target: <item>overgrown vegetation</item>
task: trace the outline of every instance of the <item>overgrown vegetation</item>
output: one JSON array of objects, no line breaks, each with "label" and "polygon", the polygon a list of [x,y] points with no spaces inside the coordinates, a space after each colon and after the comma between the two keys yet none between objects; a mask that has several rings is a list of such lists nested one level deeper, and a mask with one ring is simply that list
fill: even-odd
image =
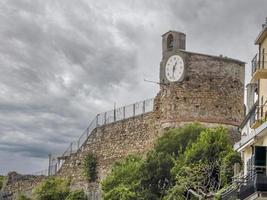
[{"label": "overgrown vegetation", "polygon": [[139,156],[132,155],[114,164],[110,175],[102,182],[102,188],[104,192],[103,200],[158,200],[160,199],[169,200],[192,199],[203,197],[212,197],[221,189],[230,183],[233,171],[233,164],[237,162],[241,163],[240,156],[232,150],[231,143],[229,139],[229,134],[227,130],[223,128],[205,128],[198,124],[190,124],[182,128],[169,130],[156,142],[154,150],[150,151],[144,159]]},{"label": "overgrown vegetation", "polygon": [[84,173],[88,180],[89,181],[95,181],[97,177],[97,173],[96,169],[97,165],[97,161],[96,157],[92,154],[91,153],[87,155],[84,160],[83,165]]},{"label": "overgrown vegetation", "polygon": [[0,175],[0,191],[2,189],[5,178],[5,176]]},{"label": "overgrown vegetation", "polygon": [[87,200],[86,196],[83,190],[78,190],[76,191],[70,192],[66,199],[64,200]]},{"label": "overgrown vegetation", "polygon": [[[85,193],[81,190],[74,191],[70,191],[70,180],[62,179],[54,177],[50,177],[34,189],[33,194],[33,199],[38,200],[85,200],[87,199]],[[24,199],[21,199],[21,200],[25,200]],[[28,200],[29,199],[25,199],[26,200]]]},{"label": "overgrown vegetation", "polygon": [[38,186],[34,189],[33,193],[36,199],[41,200],[65,200],[68,195],[70,191],[69,188],[70,182],[71,181],[67,180],[53,177],[49,177],[48,179],[44,181]]},{"label": "overgrown vegetation", "polygon": [[18,200],[32,200],[30,198],[23,194],[20,194],[18,198]]}]

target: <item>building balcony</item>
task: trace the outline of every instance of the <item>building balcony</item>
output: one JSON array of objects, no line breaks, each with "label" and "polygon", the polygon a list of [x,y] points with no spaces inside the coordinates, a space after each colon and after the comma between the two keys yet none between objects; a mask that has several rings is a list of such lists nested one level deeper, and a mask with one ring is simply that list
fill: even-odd
[{"label": "building balcony", "polygon": [[235,180],[235,182],[226,189],[221,195],[221,200],[267,200],[267,179],[266,172],[254,172],[254,174],[247,175]]},{"label": "building balcony", "polygon": [[249,146],[254,143],[256,139],[258,140],[262,137],[267,135],[267,102],[261,106],[257,106],[257,103],[254,105],[244,120],[241,125],[243,127],[248,126],[251,128],[249,132],[244,135],[241,136],[241,140],[238,142],[234,144],[234,149],[239,152],[247,146]]},{"label": "building balcony", "polygon": [[250,126],[252,129],[256,129],[257,128],[262,124],[267,121],[267,100],[263,105],[256,107],[256,109],[251,118],[250,122]]},{"label": "building balcony", "polygon": [[246,164],[247,167],[246,171],[246,175],[242,175],[238,174],[237,176],[233,177],[233,181],[232,185],[231,185],[222,192],[221,197],[222,200],[228,200],[232,199],[234,200],[238,199],[243,200],[258,200],[267,199],[267,187],[266,164],[266,153],[267,147],[265,146],[254,146],[253,150],[253,154]]},{"label": "building balcony", "polygon": [[[259,79],[267,79],[267,61],[262,60],[258,59],[258,55],[256,54],[253,59],[252,62],[252,77],[251,82],[254,82],[258,80]],[[267,53],[265,53],[266,57],[267,59]]]},{"label": "building balcony", "polygon": [[267,199],[267,177],[265,173],[257,173],[251,177],[250,177],[245,182],[240,185],[239,194],[238,196],[240,200],[260,200]]}]

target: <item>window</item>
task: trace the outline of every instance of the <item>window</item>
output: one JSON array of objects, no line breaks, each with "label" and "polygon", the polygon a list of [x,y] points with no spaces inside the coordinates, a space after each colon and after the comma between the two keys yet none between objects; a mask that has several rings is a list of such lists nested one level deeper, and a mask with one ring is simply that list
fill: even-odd
[{"label": "window", "polygon": [[167,38],[167,47],[168,49],[173,48],[173,35],[171,34],[169,34]]},{"label": "window", "polygon": [[266,147],[264,146],[256,146],[255,149],[255,157],[254,164],[256,168],[265,168],[266,166]]}]

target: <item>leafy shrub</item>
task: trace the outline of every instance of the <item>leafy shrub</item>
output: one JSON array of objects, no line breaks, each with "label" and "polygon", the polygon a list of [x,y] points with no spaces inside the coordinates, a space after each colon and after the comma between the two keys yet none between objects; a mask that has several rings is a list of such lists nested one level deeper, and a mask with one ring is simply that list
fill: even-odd
[{"label": "leafy shrub", "polygon": [[[148,153],[147,157],[141,166],[140,172],[140,183],[146,194],[146,199],[157,199],[164,195],[165,193],[169,188],[172,184],[172,181],[171,170],[174,165],[174,160],[170,154],[168,154],[161,152],[154,152],[156,151]],[[150,196],[147,196],[149,192]]]},{"label": "leafy shrub", "polygon": [[241,162],[240,156],[233,151],[229,137],[229,133],[227,129],[220,127],[216,128],[210,128],[202,131],[197,141],[192,144],[192,146],[187,147],[184,154],[182,158],[176,160],[175,166],[172,170],[173,175],[176,176],[176,182],[173,188],[169,192],[165,199],[173,199],[175,196],[180,195],[188,194],[188,187],[191,190],[197,191],[201,190],[202,192],[207,194],[212,195],[216,194],[219,190],[225,186],[231,181],[230,177],[232,177],[233,165],[236,161]]},{"label": "leafy shrub", "polygon": [[0,175],[0,191],[2,189],[5,177]]},{"label": "leafy shrub", "polygon": [[200,133],[206,128],[201,125],[197,123],[191,123],[184,126],[185,127],[171,129],[164,133],[162,137],[158,138],[155,145],[155,151],[157,152],[161,152],[176,156],[177,157],[185,152],[186,147],[191,146],[192,143],[195,142],[200,134]]},{"label": "leafy shrub", "polygon": [[23,194],[20,194],[18,198],[18,200],[30,200],[32,199]]},{"label": "leafy shrub", "polygon": [[50,177],[44,181],[34,189],[34,193],[35,199],[42,200],[63,200],[69,195],[69,191],[70,181],[68,180],[58,178],[54,177]]},{"label": "leafy shrub", "polygon": [[102,189],[104,192],[103,200],[119,200],[123,199],[128,200],[136,200],[143,199],[137,193],[140,187],[140,175],[139,171],[142,163],[142,159],[138,156],[131,155],[126,158],[120,161],[117,161],[113,166],[112,170],[110,174],[102,183]]},{"label": "leafy shrub", "polygon": [[147,153],[145,158],[131,155],[116,163],[113,167],[111,172],[102,183],[102,187],[104,194],[104,200],[181,200],[187,198],[192,200],[202,198],[204,194],[211,198],[230,182],[233,171],[233,163],[241,163],[240,155],[233,151],[229,137],[229,131],[221,127],[215,128],[205,128],[198,124],[190,124],[180,128],[172,129],[168,131],[156,141],[154,149]]},{"label": "leafy shrub", "polygon": [[144,160],[138,156],[129,156],[117,163],[113,166],[111,174],[102,182],[102,188],[104,192],[104,200],[115,200],[119,199],[140,200],[153,200],[162,199],[168,189],[172,186],[175,176],[172,177],[171,170],[173,167],[176,158],[182,155],[186,148],[196,141],[200,133],[205,128],[200,125],[195,123],[184,126],[181,128],[172,129],[164,133],[162,137],[157,140],[154,150],[150,151]]},{"label": "leafy shrub", "polygon": [[78,190],[74,191],[70,192],[70,193],[65,200],[87,200],[87,198],[83,190]]},{"label": "leafy shrub", "polygon": [[95,181],[97,177],[97,170],[96,172],[97,161],[96,157],[92,154],[91,153],[89,154],[85,157],[83,164],[84,172],[85,175],[88,179],[88,181]]}]

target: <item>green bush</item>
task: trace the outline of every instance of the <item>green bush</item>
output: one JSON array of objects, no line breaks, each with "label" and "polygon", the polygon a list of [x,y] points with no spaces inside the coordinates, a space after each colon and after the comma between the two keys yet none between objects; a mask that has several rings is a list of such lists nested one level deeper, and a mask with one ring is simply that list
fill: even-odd
[{"label": "green bush", "polygon": [[65,198],[69,195],[70,189],[69,191],[70,181],[68,180],[62,179],[54,177],[50,177],[44,181],[34,189],[33,193],[35,197],[34,199],[41,200],[65,200]]},{"label": "green bush", "polygon": [[170,154],[168,154],[161,152],[157,152],[153,151],[155,152],[149,152],[146,158],[141,166],[140,172],[140,183],[142,188],[146,194],[146,199],[157,199],[164,195],[165,193],[173,183],[173,179],[171,175],[171,169],[173,168],[174,164],[174,160]]},{"label": "green bush", "polygon": [[74,191],[70,192],[70,193],[65,200],[87,200],[87,198],[83,190],[78,190]]},{"label": "green bush", "polygon": [[193,143],[192,146],[187,147],[184,154],[181,158],[176,160],[174,168],[172,169],[172,173],[176,178],[176,182],[173,188],[170,189],[169,194],[164,198],[167,200],[175,198],[174,196],[187,194],[189,188],[197,192],[199,188],[206,193],[215,194],[230,182],[232,174],[233,168],[233,164],[236,162],[241,162],[239,155],[233,151],[229,137],[229,133],[227,129],[220,127],[217,128],[210,128],[202,131],[196,142]]},{"label": "green bush", "polygon": [[92,153],[88,154],[85,158],[83,163],[84,173],[88,180],[89,181],[95,181],[97,177],[97,173],[96,169],[97,165],[97,161],[96,157],[92,154],[90,154]]},{"label": "green bush", "polygon": [[18,200],[30,200],[32,199],[23,194],[20,194],[18,198]]},{"label": "green bush", "polygon": [[117,161],[114,165],[110,174],[102,183],[102,189],[104,192],[103,199],[106,200],[119,200],[123,199],[128,200],[140,200],[142,199],[140,195],[138,195],[138,191],[140,188],[140,173],[139,173],[142,162],[142,159],[137,156],[131,155],[126,158],[120,161]]},{"label": "green bush", "polygon": [[182,156],[187,146],[191,146],[197,139],[204,127],[198,124],[194,123],[185,126],[181,128],[172,129],[164,133],[162,137],[157,140],[154,150],[150,151],[144,160],[138,156],[129,156],[117,163],[113,166],[111,174],[102,182],[102,188],[104,192],[104,200],[117,200],[121,199],[138,200],[154,200],[161,199],[165,195],[167,190],[171,187],[175,180],[175,176],[172,177],[171,170],[174,165],[175,159]]},{"label": "green bush", "polygon": [[2,189],[5,178],[5,177],[0,175],[0,191]]},{"label": "green bush", "polygon": [[240,155],[233,151],[229,137],[229,131],[221,127],[215,128],[205,128],[198,124],[190,124],[180,128],[172,129],[164,133],[164,135],[156,141],[154,149],[147,153],[145,158],[131,155],[116,163],[113,167],[111,172],[102,183],[102,187],[104,194],[102,199],[107,200],[181,200],[187,197],[192,200],[200,198],[204,193],[213,196],[230,183],[233,172],[233,163],[241,163]]},{"label": "green bush", "polygon": [[206,128],[201,125],[197,123],[191,123],[179,128],[177,128],[171,129],[164,133],[162,137],[158,138],[155,145],[155,151],[157,152],[161,152],[176,156],[177,157],[184,153],[186,147],[191,146],[192,143],[195,142],[200,134],[200,133]]}]

